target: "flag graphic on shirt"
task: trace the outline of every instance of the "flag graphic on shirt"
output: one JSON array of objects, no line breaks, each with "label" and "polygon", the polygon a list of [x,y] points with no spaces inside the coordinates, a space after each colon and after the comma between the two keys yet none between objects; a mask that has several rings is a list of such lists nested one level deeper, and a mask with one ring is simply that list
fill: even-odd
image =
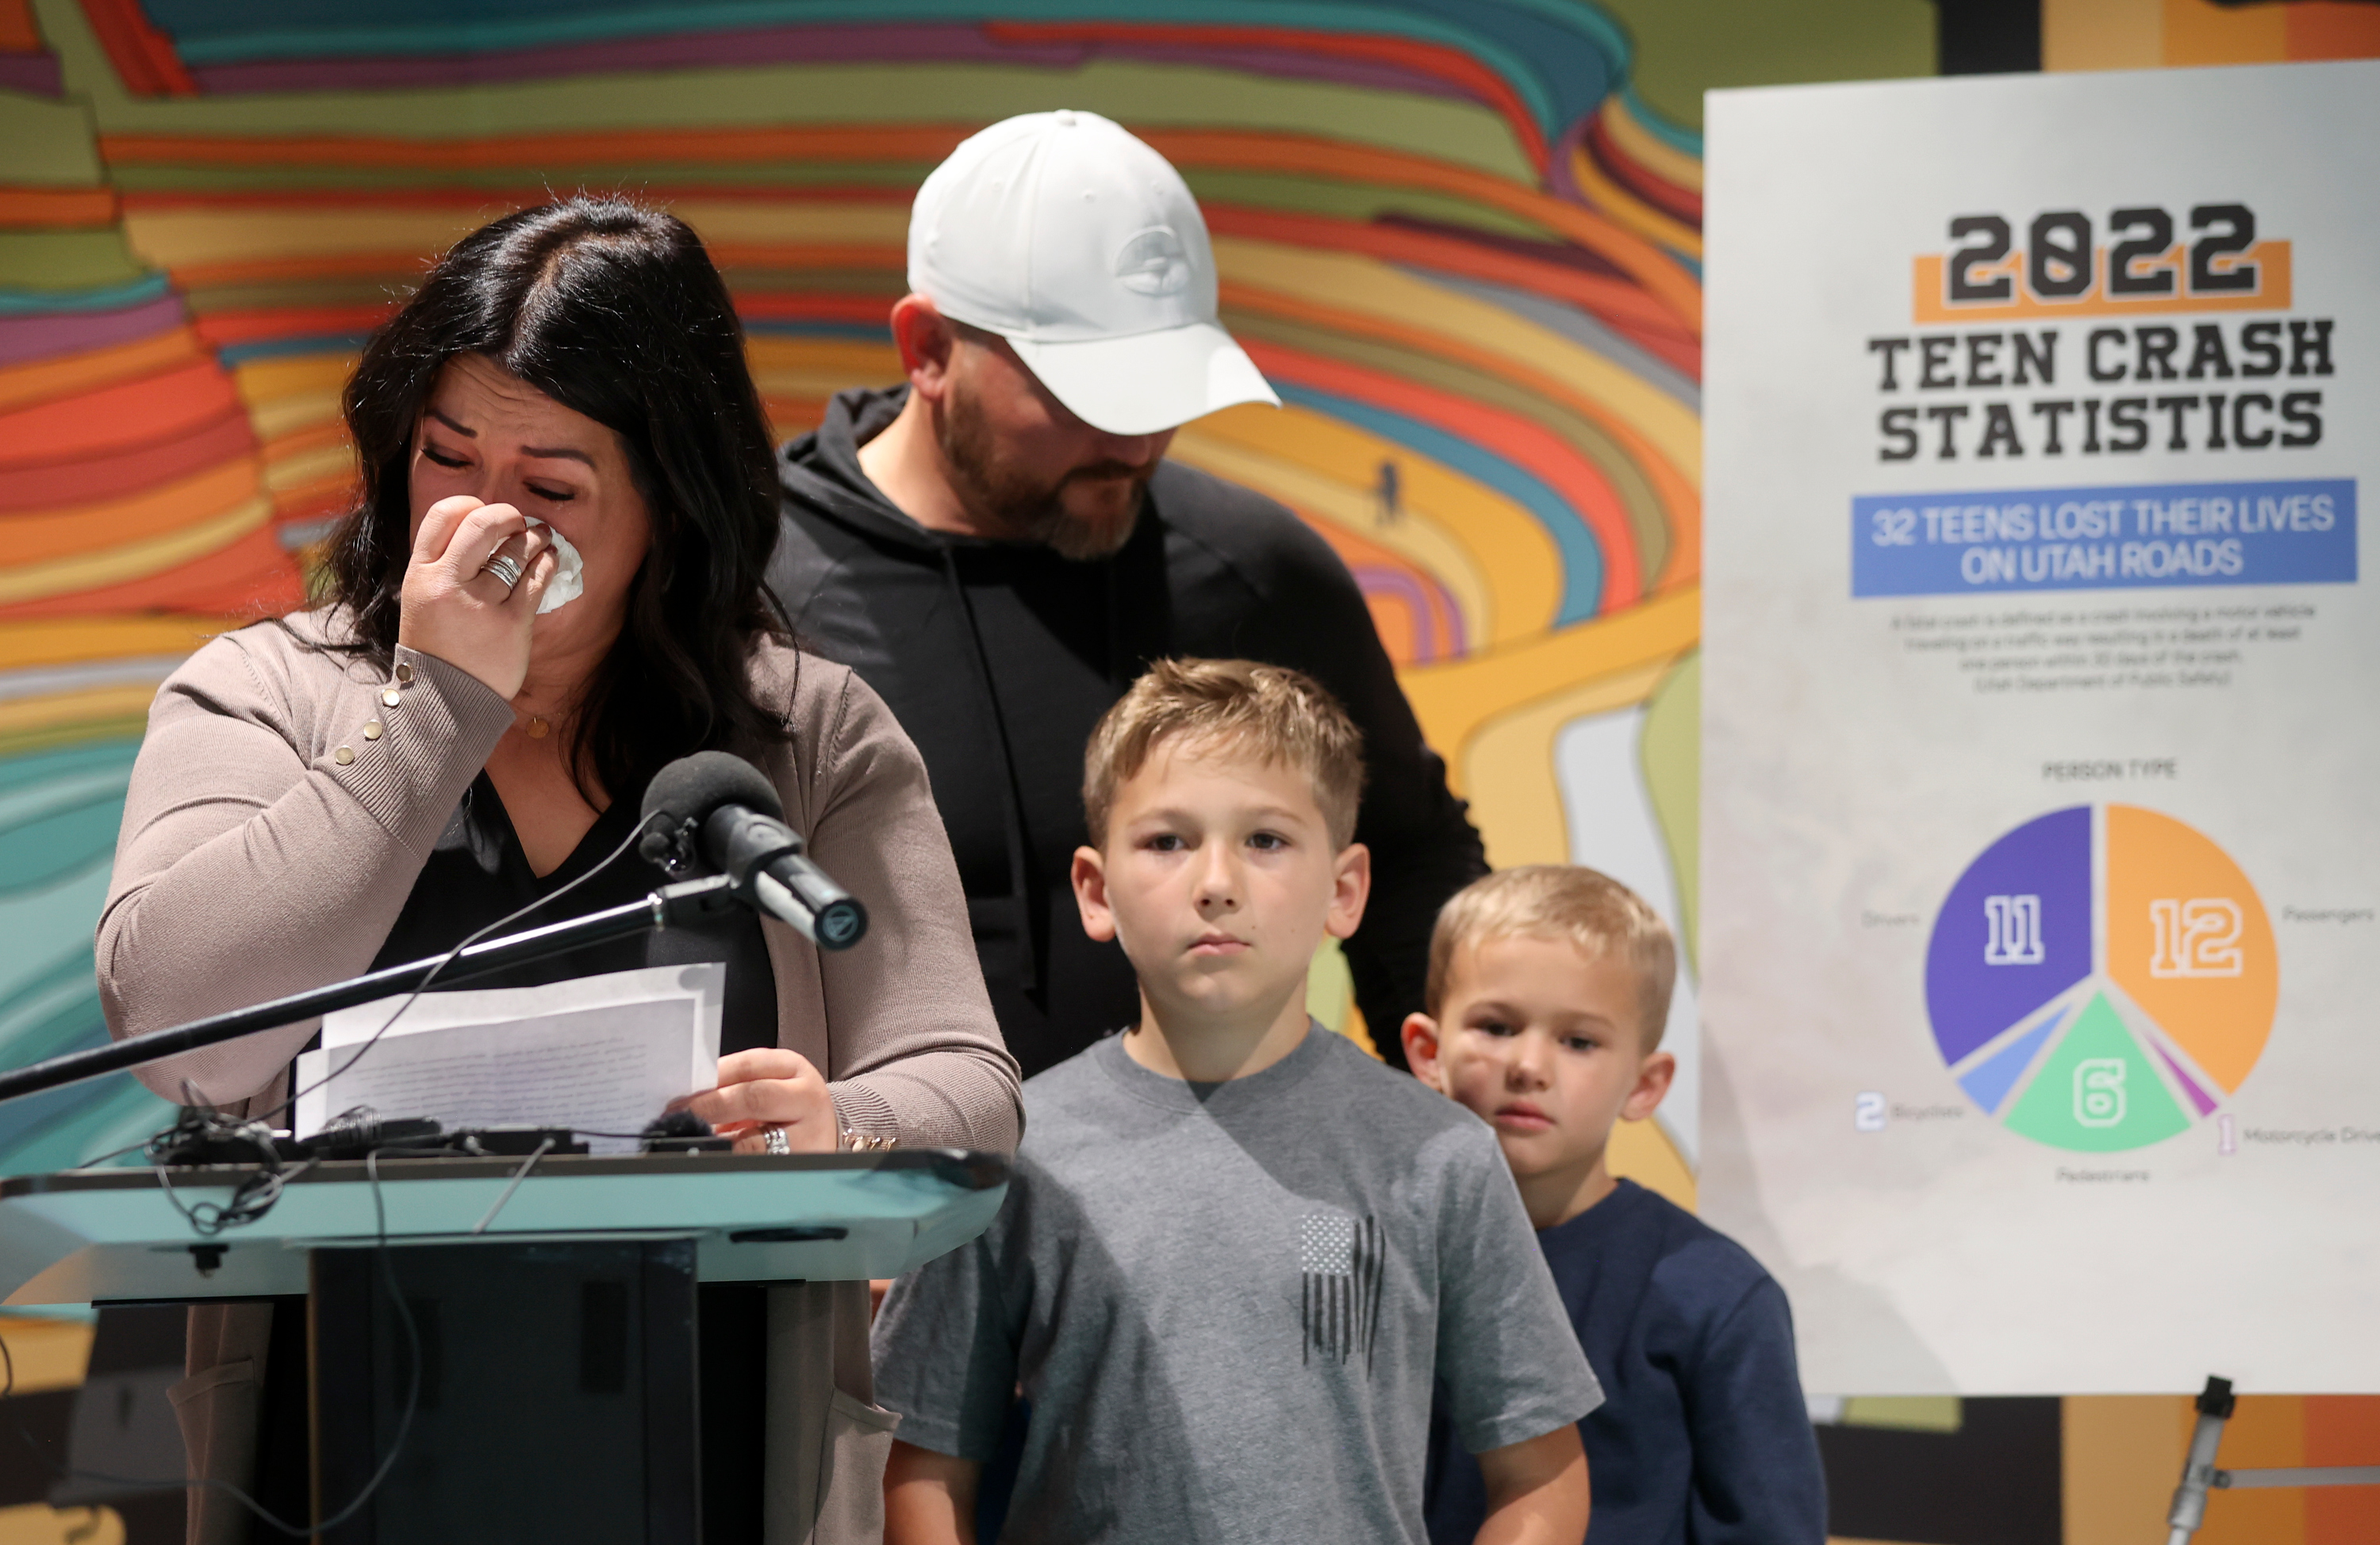
[{"label": "flag graphic on shirt", "polygon": [[1383,1244],[1380,1227],[1368,1215],[1360,1219],[1344,1213],[1322,1212],[1306,1214],[1300,1223],[1299,1253],[1303,1277],[1304,1362],[1310,1364],[1318,1356],[1344,1362],[1360,1353],[1368,1377],[1372,1370],[1383,1273]]}]

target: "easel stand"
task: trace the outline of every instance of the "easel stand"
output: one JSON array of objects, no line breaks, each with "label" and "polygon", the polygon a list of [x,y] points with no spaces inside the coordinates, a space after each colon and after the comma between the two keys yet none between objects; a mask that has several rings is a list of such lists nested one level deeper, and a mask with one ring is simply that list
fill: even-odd
[{"label": "easel stand", "polygon": [[2224,1427],[2236,1406],[2230,1381],[2211,1375],[2196,1402],[2198,1416],[2185,1463],[2184,1474],[2168,1515],[2169,1545],[2186,1545],[2204,1522],[2209,1489],[2300,1488],[2324,1486],[2380,1485],[2380,1465],[2350,1467],[2308,1467],[2225,1470],[2214,1467]]}]

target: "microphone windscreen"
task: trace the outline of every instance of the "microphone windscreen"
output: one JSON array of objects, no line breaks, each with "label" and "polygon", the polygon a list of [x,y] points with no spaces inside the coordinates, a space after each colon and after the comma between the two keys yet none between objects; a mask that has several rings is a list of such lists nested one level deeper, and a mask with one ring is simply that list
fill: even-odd
[{"label": "microphone windscreen", "polygon": [[723,803],[742,804],[776,819],[782,816],[782,801],[769,779],[748,762],[724,751],[704,751],[669,763],[654,776],[642,801],[641,815],[648,822],[657,814],[664,815],[673,828],[689,820],[700,821]]},{"label": "microphone windscreen", "polygon": [[640,1136],[646,1140],[702,1138],[713,1135],[713,1129],[709,1123],[689,1110],[680,1109],[667,1112],[652,1120],[642,1129]]}]

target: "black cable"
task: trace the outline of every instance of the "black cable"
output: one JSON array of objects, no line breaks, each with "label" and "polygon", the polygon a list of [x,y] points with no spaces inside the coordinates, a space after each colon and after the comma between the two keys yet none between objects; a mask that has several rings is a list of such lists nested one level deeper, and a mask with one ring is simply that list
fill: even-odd
[{"label": "black cable", "polygon": [[[129,1153],[152,1149],[164,1133],[153,1132],[135,1142],[79,1161],[74,1167],[79,1169],[95,1167]],[[185,1109],[199,1107],[214,1109],[190,1081],[185,1078],[182,1082],[186,1093],[195,1096],[185,1101]]]},{"label": "black cable", "polygon": [[225,1229],[259,1221],[278,1201],[287,1181],[303,1177],[321,1162],[320,1156],[312,1156],[292,1170],[274,1169],[257,1173],[239,1183],[227,1203],[202,1201],[185,1207],[171,1182],[172,1166],[162,1165],[154,1165],[159,1183],[169,1202],[200,1237],[212,1239]]},{"label": "black cable", "polygon": [[474,1237],[482,1236],[540,1161],[555,1147],[555,1139],[549,1135],[541,1141],[512,1176],[506,1187],[470,1232]]},{"label": "black cable", "polygon": [[422,1354],[418,1327],[390,1263],[383,1195],[376,1167],[380,1150],[374,1149],[366,1155],[367,1171],[375,1201],[377,1244],[376,1250],[384,1283],[406,1332],[408,1345],[408,1385],[406,1402],[395,1438],[378,1469],[347,1506],[310,1531],[290,1530],[258,1509],[259,1516],[288,1534],[326,1532],[349,1520],[359,1511],[386,1479],[400,1455],[417,1411],[422,1373]]},{"label": "black cable", "polygon": [[[286,1184],[312,1171],[321,1156],[310,1156],[295,1169],[285,1167],[271,1130],[262,1121],[226,1118],[213,1106],[195,1103],[185,1107],[173,1126],[152,1137],[147,1144],[152,1166],[168,1201],[200,1237],[212,1239],[225,1229],[258,1221],[277,1202]],[[245,1144],[259,1155],[260,1167],[237,1186],[228,1202],[201,1201],[186,1207],[176,1194],[171,1177],[173,1166],[167,1162],[175,1152],[194,1141],[211,1147]],[[184,1080],[185,1093],[196,1093],[192,1085]]]},{"label": "black cable", "polygon": [[89,1168],[95,1167],[129,1153],[144,1150],[156,1139],[153,1133],[131,1144],[81,1160],[75,1168]]},{"label": "black cable", "polygon": [[[75,1479],[130,1491],[184,1491],[197,1486],[226,1493],[271,1528],[291,1538],[305,1538],[337,1527],[356,1515],[387,1479],[403,1449],[419,1406],[423,1359],[418,1325],[394,1273],[386,1229],[384,1198],[376,1165],[382,1150],[374,1149],[366,1154],[367,1172],[376,1206],[376,1254],[385,1285],[406,1333],[409,1353],[407,1393],[395,1438],[374,1474],[346,1506],[318,1525],[295,1526],[280,1518],[237,1484],[211,1478],[187,1478],[171,1481],[124,1477],[54,1466],[12,1410],[10,1422],[42,1469],[59,1480]],[[0,1381],[0,1403],[12,1395],[16,1378],[12,1354],[0,1334],[0,1369],[5,1369],[5,1381]]]}]

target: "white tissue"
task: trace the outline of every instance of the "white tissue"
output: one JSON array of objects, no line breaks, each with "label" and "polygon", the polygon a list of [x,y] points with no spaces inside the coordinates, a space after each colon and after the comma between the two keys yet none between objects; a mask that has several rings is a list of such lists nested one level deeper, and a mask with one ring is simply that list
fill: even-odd
[{"label": "white tissue", "polygon": [[560,530],[535,517],[525,517],[530,526],[546,528],[558,561],[541,596],[538,610],[539,616],[552,611],[577,598],[583,593],[583,560],[577,549]]}]

